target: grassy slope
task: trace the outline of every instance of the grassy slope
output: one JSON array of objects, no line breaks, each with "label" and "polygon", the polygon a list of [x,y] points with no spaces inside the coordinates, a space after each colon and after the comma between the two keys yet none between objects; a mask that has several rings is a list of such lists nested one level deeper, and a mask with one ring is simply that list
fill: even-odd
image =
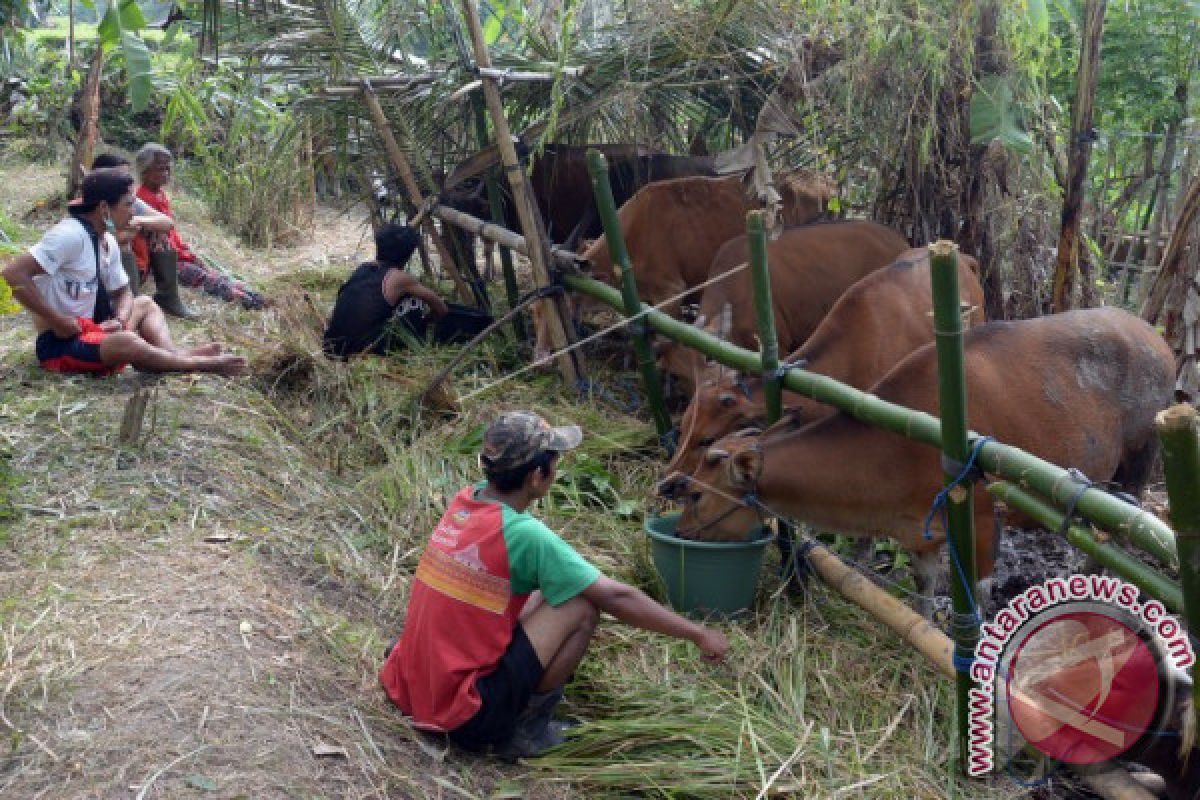
[{"label": "grassy slope", "polygon": [[[543,510],[547,520],[608,573],[655,590],[639,519],[617,514],[618,495],[642,505],[657,470],[649,421],[600,404],[579,403],[550,376],[524,376],[467,403],[459,414],[419,412],[411,398],[452,354],[432,351],[394,360],[332,365],[315,356],[320,319],[300,294],[307,290],[326,309],[344,263],[313,247],[270,253],[248,252],[202,220],[202,205],[183,197],[178,204],[190,234],[239,271],[265,283],[280,302],[271,313],[251,314],[199,299],[205,322],[172,328],[188,342],[219,338],[254,356],[255,376],[244,381],[173,377],[154,383],[149,437],[139,448],[113,444],[125,400],[142,382],[133,374],[106,381],[46,376],[33,363],[30,331],[22,317],[1,320],[0,430],[20,483],[14,521],[0,533],[0,726],[11,743],[0,762],[0,797],[179,797],[215,786],[218,797],[463,797],[684,796],[945,797],[951,789],[946,773],[950,688],[873,621],[818,589],[807,603],[781,596],[766,573],[756,614],[729,629],[735,647],[726,666],[710,669],[685,645],[607,622],[569,692],[568,712],[587,722],[576,739],[551,757],[512,768],[440,750],[414,736],[383,699],[374,679],[383,646],[402,626],[405,593],[424,539],[451,493],[473,477],[473,439],[497,406],[534,406],[556,420],[579,420],[590,437]],[[487,385],[519,365],[500,347],[467,362],[454,384],[460,394]],[[15,216],[60,182],[51,168],[4,166],[6,183],[20,171],[21,193],[1,200]],[[1017,796],[1011,785],[967,787],[970,797]],[[324,220],[341,231],[341,256],[359,235],[333,216]],[[317,744],[342,748],[345,755],[314,756]]]}]

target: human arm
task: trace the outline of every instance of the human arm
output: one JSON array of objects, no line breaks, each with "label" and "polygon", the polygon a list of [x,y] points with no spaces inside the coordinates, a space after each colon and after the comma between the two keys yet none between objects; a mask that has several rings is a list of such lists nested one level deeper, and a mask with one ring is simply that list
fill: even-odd
[{"label": "human arm", "polygon": [[13,260],[3,271],[3,277],[12,289],[13,297],[27,310],[36,317],[44,321],[57,336],[67,338],[81,333],[81,328],[77,319],[54,310],[46,302],[34,284],[34,277],[47,274],[45,270],[31,254],[24,253]]},{"label": "human arm", "polygon": [[407,295],[415,297],[428,304],[434,317],[439,318],[444,317],[449,310],[445,302],[437,293],[425,286],[401,269],[392,268],[385,277],[383,288],[384,295],[390,305],[396,305],[403,296]]},{"label": "human arm", "polygon": [[116,323],[116,330],[128,330],[129,320],[133,307],[133,296],[128,284],[110,293],[110,301],[113,308],[114,318],[102,324],[102,328],[114,329],[110,323]]},{"label": "human arm", "polygon": [[599,609],[625,623],[635,627],[689,641],[696,645],[706,660],[720,662],[724,657],[729,647],[728,639],[721,631],[700,625],[662,606],[639,589],[601,575],[582,592],[583,596]]},{"label": "human arm", "polygon": [[174,221],[169,215],[161,213],[140,199],[135,199],[134,214],[131,220],[131,226],[137,230],[143,230],[158,233],[165,233],[174,228]]}]

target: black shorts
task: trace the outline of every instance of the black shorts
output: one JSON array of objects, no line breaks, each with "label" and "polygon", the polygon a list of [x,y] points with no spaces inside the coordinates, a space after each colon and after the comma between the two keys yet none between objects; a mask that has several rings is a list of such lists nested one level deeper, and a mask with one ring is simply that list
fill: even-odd
[{"label": "black shorts", "polygon": [[476,680],[476,688],[482,699],[482,705],[475,715],[462,725],[449,733],[449,739],[457,745],[471,751],[482,751],[489,745],[504,743],[512,736],[517,717],[526,707],[545,670],[522,627],[518,625],[515,629],[512,640],[495,671]]}]

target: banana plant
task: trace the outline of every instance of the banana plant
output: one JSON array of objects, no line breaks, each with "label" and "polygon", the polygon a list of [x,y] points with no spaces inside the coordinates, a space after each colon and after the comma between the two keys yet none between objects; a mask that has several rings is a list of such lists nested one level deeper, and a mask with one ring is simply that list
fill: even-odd
[{"label": "banana plant", "polygon": [[[135,112],[145,109],[154,90],[154,71],[150,53],[139,32],[146,27],[146,20],[136,0],[109,0],[97,29],[99,44],[107,50],[118,50],[124,59],[128,78],[128,96]],[[95,0],[79,0],[83,5],[97,11]]]}]

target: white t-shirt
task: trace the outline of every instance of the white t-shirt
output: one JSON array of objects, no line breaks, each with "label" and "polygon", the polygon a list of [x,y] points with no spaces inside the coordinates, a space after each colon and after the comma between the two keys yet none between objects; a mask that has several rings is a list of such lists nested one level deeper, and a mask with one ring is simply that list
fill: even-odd
[{"label": "white t-shirt", "polygon": [[[47,274],[34,276],[34,284],[48,305],[58,312],[68,316],[93,318],[97,291],[97,272],[93,245],[87,232],[79,221],[69,218],[59,222],[46,233],[29,252]],[[117,241],[110,233],[104,233],[100,249],[102,264],[98,274],[107,290],[111,293],[127,285],[129,279],[123,269]]]}]

